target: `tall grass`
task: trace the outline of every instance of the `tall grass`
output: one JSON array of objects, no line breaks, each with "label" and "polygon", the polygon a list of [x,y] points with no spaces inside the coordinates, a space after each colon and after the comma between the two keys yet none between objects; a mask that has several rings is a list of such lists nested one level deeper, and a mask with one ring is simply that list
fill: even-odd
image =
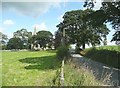
[{"label": "tall grass", "polygon": [[64,80],[65,83],[65,86],[98,86],[103,84],[100,82],[101,81],[96,80],[94,76],[91,72],[86,69],[77,67],[73,64],[75,63],[69,62],[67,62],[64,67],[65,82]]},{"label": "tall grass", "polygon": [[[93,74],[93,73],[89,71],[89,70],[84,68],[80,68],[76,66],[75,65],[73,62],[69,62],[67,61],[64,66],[64,86],[102,86],[103,85],[101,81],[96,80],[96,79]],[[55,76],[57,77],[54,79],[55,83],[54,81],[55,84],[53,85],[59,85],[60,86],[59,76]],[[58,75],[60,75],[60,70],[55,73]]]}]

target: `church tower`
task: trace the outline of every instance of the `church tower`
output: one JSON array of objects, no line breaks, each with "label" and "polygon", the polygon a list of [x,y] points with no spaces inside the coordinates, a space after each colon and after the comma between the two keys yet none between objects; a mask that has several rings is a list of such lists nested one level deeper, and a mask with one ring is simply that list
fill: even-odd
[{"label": "church tower", "polygon": [[33,35],[36,35],[36,30],[37,30],[35,25]]}]

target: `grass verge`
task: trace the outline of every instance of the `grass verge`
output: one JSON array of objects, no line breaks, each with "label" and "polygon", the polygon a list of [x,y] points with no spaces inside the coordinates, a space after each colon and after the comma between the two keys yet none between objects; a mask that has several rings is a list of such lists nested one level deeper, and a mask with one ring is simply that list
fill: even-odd
[{"label": "grass verge", "polygon": [[96,47],[88,49],[87,49],[80,53],[82,54],[82,55],[93,60],[100,62],[113,67],[118,68],[120,69],[120,63],[119,65],[120,61],[120,46],[107,46],[103,47],[99,47],[95,48]]},{"label": "grass verge", "polygon": [[94,76],[91,72],[86,69],[82,68],[79,68],[75,67],[75,65],[71,62],[67,62],[64,68],[65,78],[65,85],[70,86],[99,86],[103,84],[99,81],[97,80],[96,80]]}]

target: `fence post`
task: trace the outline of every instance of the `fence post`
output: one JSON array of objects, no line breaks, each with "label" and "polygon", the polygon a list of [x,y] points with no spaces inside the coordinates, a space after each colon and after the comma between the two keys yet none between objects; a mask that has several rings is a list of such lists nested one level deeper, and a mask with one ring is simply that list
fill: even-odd
[{"label": "fence post", "polygon": [[61,72],[61,76],[60,80],[61,86],[64,86],[64,68],[63,70],[64,64],[64,58],[62,61]]}]

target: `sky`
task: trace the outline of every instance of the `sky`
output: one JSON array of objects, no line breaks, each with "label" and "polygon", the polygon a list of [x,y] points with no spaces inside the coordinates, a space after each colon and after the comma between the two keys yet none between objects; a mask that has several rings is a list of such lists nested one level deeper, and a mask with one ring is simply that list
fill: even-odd
[{"label": "sky", "polygon": [[[10,38],[13,37],[13,32],[15,32],[23,28],[27,29],[27,31],[31,31],[32,33],[34,30],[35,25],[37,29],[37,31],[46,30],[52,32],[54,34],[57,29],[56,25],[58,25],[63,20],[62,17],[64,14],[64,13],[68,11],[82,9],[82,10],[87,9],[83,7],[84,2],[82,1],[78,1],[76,0],[76,2],[72,1],[67,1],[56,0],[58,1],[52,0],[48,2],[48,0],[46,1],[40,0],[42,1],[36,0],[30,0],[17,2],[14,0],[4,0],[4,3],[3,0],[0,4],[0,16],[2,20],[0,22],[0,32],[1,32],[7,35],[9,39]],[[107,24],[107,26],[111,31],[107,37],[109,46],[110,45],[113,45],[114,43],[110,41],[114,32],[115,31],[110,29],[112,29],[111,25]],[[101,5],[101,1],[99,0],[97,0],[95,5],[94,10],[95,10],[99,9]]]}]

